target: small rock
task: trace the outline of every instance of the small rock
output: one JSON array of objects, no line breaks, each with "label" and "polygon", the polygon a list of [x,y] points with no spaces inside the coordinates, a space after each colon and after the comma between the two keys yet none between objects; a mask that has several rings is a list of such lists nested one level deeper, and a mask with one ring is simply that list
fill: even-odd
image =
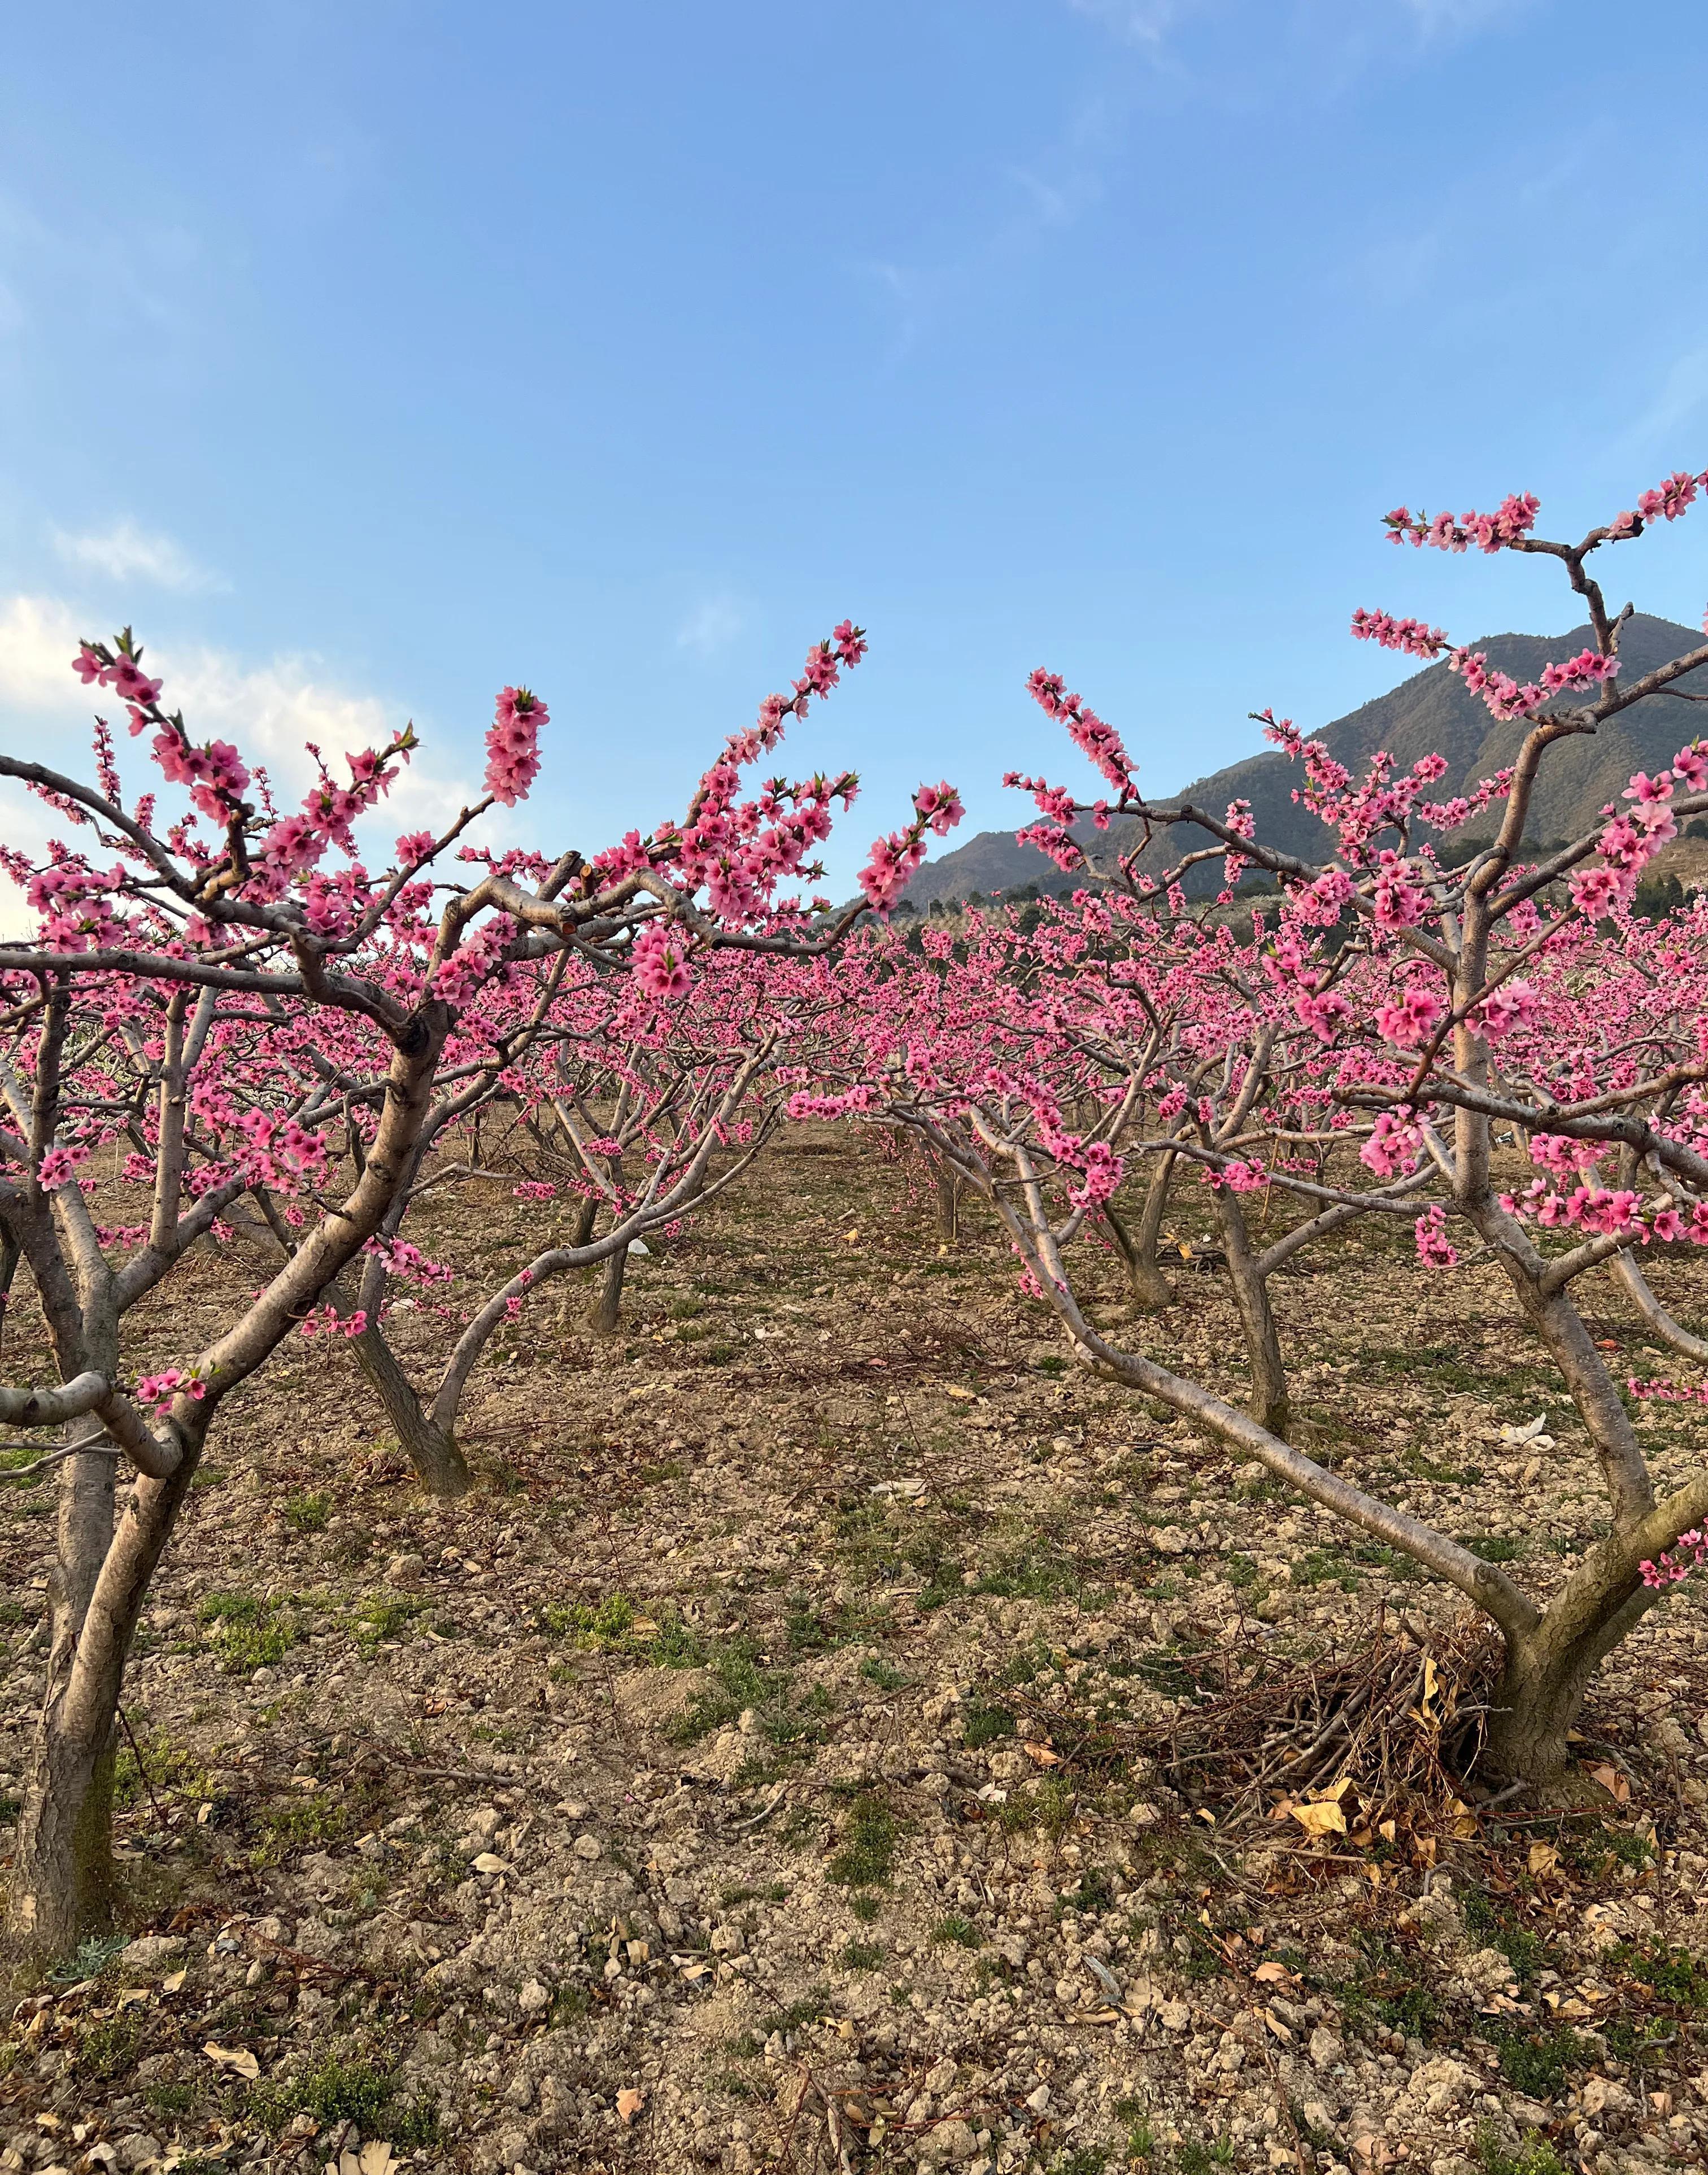
[{"label": "small rock", "polygon": [[1581,2096],[1582,2113],[1592,2118],[1599,2118],[1608,2113],[1624,2112],[1634,2104],[1631,2094],[1618,2082],[1599,2076],[1592,2076],[1584,2086]]},{"label": "small rock", "polygon": [[1184,2001],[1176,1999],[1162,2004],[1157,2012],[1159,2020],[1168,2030],[1174,2031],[1185,2031],[1190,2023],[1191,2013],[1189,2004]]},{"label": "small rock", "polygon": [[1152,1544],[1158,1551],[1164,1554],[1179,1555],[1185,1554],[1193,1546],[1193,1536],[1179,1525],[1172,1525],[1152,1532],[1151,1537]]},{"label": "small rock", "polygon": [[406,1553],[394,1557],[388,1562],[384,1576],[387,1583],[404,1589],[415,1588],[421,1583],[426,1570],[425,1559],[420,1554]]},{"label": "small rock", "polygon": [[1312,2031],[1309,2043],[1309,2054],[1313,2065],[1320,2069],[1330,2068],[1339,2060],[1342,2051],[1342,2043],[1339,2037],[1326,2026],[1319,2026]]},{"label": "small rock", "polygon": [[550,2005],[550,1991],[537,1979],[529,1979],[521,1988],[518,1996],[518,2007],[523,2016],[531,2016],[542,2013]]},{"label": "small rock", "polygon": [[298,1927],[294,1946],[301,1954],[321,1960],[328,1959],[338,1954],[344,1945],[344,1935],[317,1919],[312,1917],[302,1920]]},{"label": "small rock", "polygon": [[590,1862],[599,1859],[602,1854],[602,1845],[598,1836],[588,1831],[577,1837],[572,1847],[574,1854],[582,1860]]},{"label": "small rock", "polygon": [[120,2166],[127,2170],[136,2170],[160,2159],[162,2149],[158,2140],[145,2133],[138,2133],[120,2140],[117,2147],[117,2156]]},{"label": "small rock", "polygon": [[939,2122],[927,2133],[924,2144],[929,2153],[938,2161],[958,2165],[971,2160],[978,2151],[977,2137],[971,2126],[964,2118],[955,2118]]},{"label": "small rock", "polygon": [[129,1942],[122,1952],[118,1960],[122,1972],[134,1968],[150,1972],[157,1969],[173,1966],[187,1959],[188,1943],[181,1937],[167,1935],[144,1935]]},{"label": "small rock", "polygon": [[1048,2085],[1040,2085],[1030,2094],[1027,2096],[1025,2104],[1035,2113],[1041,2115],[1046,2112],[1050,2103],[1051,2095]]}]

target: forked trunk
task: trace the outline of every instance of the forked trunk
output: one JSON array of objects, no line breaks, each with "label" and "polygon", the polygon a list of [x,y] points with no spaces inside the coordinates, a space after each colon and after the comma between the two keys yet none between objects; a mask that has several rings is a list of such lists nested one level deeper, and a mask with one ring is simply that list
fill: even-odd
[{"label": "forked trunk", "polygon": [[352,1343],[358,1366],[379,1398],[399,1442],[426,1493],[447,1501],[466,1494],[474,1485],[474,1477],[452,1431],[438,1424],[427,1411],[379,1330],[368,1329]]},{"label": "forked trunk", "polygon": [[1169,1151],[1161,1155],[1153,1168],[1137,1224],[1129,1227],[1108,1202],[1102,1213],[1126,1271],[1130,1301],[1136,1312],[1155,1312],[1173,1305],[1176,1294],[1159,1266],[1158,1250],[1176,1156]]}]

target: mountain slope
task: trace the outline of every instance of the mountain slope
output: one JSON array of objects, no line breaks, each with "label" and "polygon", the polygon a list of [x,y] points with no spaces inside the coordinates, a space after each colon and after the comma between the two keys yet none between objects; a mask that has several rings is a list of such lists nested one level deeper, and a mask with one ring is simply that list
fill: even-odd
[{"label": "mountain slope", "polygon": [[[1498,723],[1445,664],[1436,664],[1314,735],[1355,773],[1385,749],[1402,771],[1431,751],[1445,756],[1450,770],[1430,795],[1447,799],[1514,761],[1526,734],[1523,722]],[[1662,696],[1647,698],[1591,736],[1575,739],[1551,751],[1543,767],[1528,830],[1542,841],[1573,836],[1590,827],[1602,806],[1619,794],[1635,770],[1663,767],[1679,746],[1708,728],[1708,708]],[[1276,751],[1267,750],[1196,781],[1165,800],[1186,800],[1217,814],[1235,797],[1251,801],[1260,836],[1282,849],[1315,858],[1326,837],[1318,821],[1291,800],[1299,767]],[[938,899],[960,899],[1034,882],[1044,890],[1061,888],[1065,881],[1045,856],[1016,843],[1012,831],[988,831],[920,868],[903,895],[919,911]],[[1702,636],[1667,620],[1638,614],[1626,623],[1619,644],[1624,678],[1634,679],[1701,644]],[[1546,662],[1573,654],[1591,641],[1588,627],[1581,626],[1554,638],[1505,633],[1472,645],[1522,683],[1535,680]],[[1042,724],[1035,764],[1051,777],[1074,776],[1078,760],[1064,736]],[[1708,667],[1678,683],[1693,692],[1708,694]],[[1033,818],[1030,800],[1016,794],[1016,827]],[[1493,811],[1468,827],[1492,828]]]}]

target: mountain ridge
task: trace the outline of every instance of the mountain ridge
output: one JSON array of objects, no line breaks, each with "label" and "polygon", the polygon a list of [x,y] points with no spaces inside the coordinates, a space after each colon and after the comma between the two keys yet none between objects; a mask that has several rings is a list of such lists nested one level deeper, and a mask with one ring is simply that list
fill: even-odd
[{"label": "mountain ridge", "polygon": [[[1450,766],[1430,795],[1445,800],[1514,762],[1529,725],[1526,720],[1497,721],[1444,663],[1424,669],[1310,735],[1356,774],[1384,749],[1402,773],[1424,754],[1439,751]],[[1564,742],[1543,767],[1529,821],[1529,834],[1543,840],[1579,835],[1591,826],[1603,804],[1618,798],[1634,771],[1661,768],[1698,731],[1699,706],[1659,694],[1646,698],[1590,735]],[[1168,804],[1187,800],[1218,813],[1234,798],[1250,800],[1261,838],[1282,850],[1319,859],[1325,835],[1320,821],[1291,799],[1299,767],[1279,752],[1265,749],[1197,779],[1164,798]],[[1016,842],[1013,830],[984,831],[916,871],[902,898],[919,912],[940,900],[960,900],[1034,884],[1045,891],[1072,887],[1044,854]],[[1702,644],[1703,636],[1673,621],[1636,613],[1621,630],[1620,654],[1625,677],[1636,678]],[[1552,637],[1506,632],[1471,644],[1521,683],[1536,680],[1547,661],[1568,656],[1593,642],[1586,625]],[[1047,774],[1059,776],[1071,747],[1062,735],[1038,760]],[[1708,696],[1708,668],[1700,668],[1678,682],[1684,691]],[[1035,816],[1028,800],[1016,796],[1017,830]],[[1146,860],[1161,864],[1164,851],[1154,846]],[[1494,813],[1469,827],[1489,828]],[[1121,843],[1113,829],[1103,844]]]}]

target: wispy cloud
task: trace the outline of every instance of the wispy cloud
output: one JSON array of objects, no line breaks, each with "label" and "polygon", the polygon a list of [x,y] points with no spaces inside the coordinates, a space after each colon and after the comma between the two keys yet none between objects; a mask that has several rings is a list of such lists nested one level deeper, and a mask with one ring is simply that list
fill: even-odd
[{"label": "wispy cloud", "polygon": [[[331,767],[344,752],[385,744],[407,719],[401,704],[342,686],[312,654],[284,654],[257,664],[206,646],[158,651],[149,644],[145,661],[165,682],[164,701],[182,710],[193,738],[229,737],[250,766],[264,765],[281,807],[298,801],[316,774],[306,743],[316,744]],[[70,665],[88,622],[62,598],[15,594],[0,599],[0,745],[53,748],[58,764],[74,773],[84,767],[77,730],[91,725],[100,694],[80,685]],[[455,751],[430,733],[426,747],[366,822],[365,850],[382,865],[397,833],[423,827],[441,828],[477,794],[474,780],[458,772]],[[0,839],[38,854],[45,819],[37,803],[8,791],[0,795]],[[127,788],[134,793],[160,781],[141,746],[118,731],[118,756]],[[122,708],[110,700],[104,706],[122,724]]]},{"label": "wispy cloud", "polygon": [[1071,12],[1086,16],[1136,45],[1158,46],[1176,21],[1196,5],[1198,0],[1066,0]]},{"label": "wispy cloud", "polygon": [[678,631],[675,639],[677,648],[708,661],[724,653],[744,631],[747,617],[738,601],[725,594],[705,599],[695,607]]},{"label": "wispy cloud", "polygon": [[130,519],[122,519],[106,529],[80,533],[54,530],[55,551],[69,566],[100,574],[117,583],[140,581],[182,593],[205,593],[230,588],[224,578],[199,566],[169,535],[145,531]]},{"label": "wispy cloud", "polygon": [[1539,0],[1398,0],[1402,13],[1410,18],[1427,41],[1449,40],[1475,34],[1531,10]]}]

